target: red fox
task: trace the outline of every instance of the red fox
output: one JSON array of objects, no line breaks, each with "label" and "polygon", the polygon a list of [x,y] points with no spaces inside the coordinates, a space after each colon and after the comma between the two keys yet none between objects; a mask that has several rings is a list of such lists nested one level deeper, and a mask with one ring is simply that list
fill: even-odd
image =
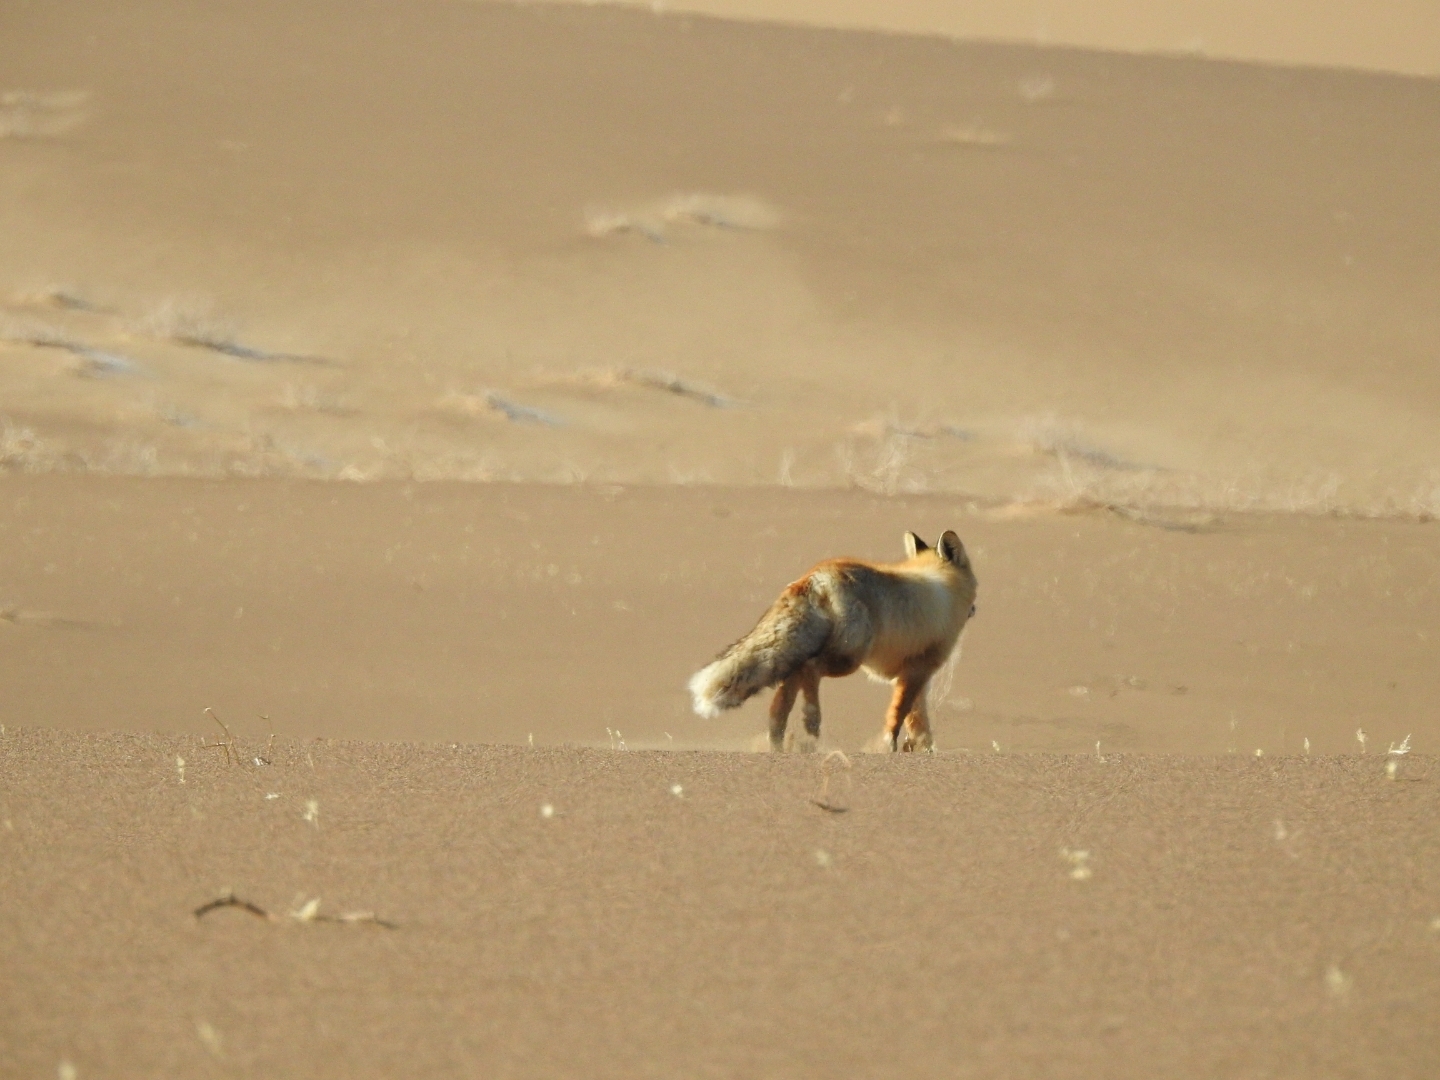
[{"label": "red fox", "polygon": [[759,691],[779,684],[768,714],[771,750],[783,750],[788,718],[798,693],[803,695],[803,721],[808,736],[818,739],[820,728],[819,685],[821,678],[845,676],[859,668],[895,686],[883,733],[890,750],[928,750],[932,744],[925,694],[930,677],[948,660],[968,619],[975,613],[977,581],[957,533],[946,530],[933,550],[914,533],[905,533],[906,560],[888,565],[851,559],[826,560],[786,588],[752,630],[689,680],[695,711],[706,718],[738,706]]}]

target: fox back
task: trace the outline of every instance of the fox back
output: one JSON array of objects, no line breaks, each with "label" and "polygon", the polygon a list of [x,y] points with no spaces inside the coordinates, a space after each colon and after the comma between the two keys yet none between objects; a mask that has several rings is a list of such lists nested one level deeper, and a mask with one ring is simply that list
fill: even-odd
[{"label": "fox back", "polygon": [[817,566],[809,576],[835,611],[834,630],[825,652],[853,660],[881,679],[891,680],[910,668],[939,667],[949,655],[974,607],[978,585],[968,558],[956,534],[948,531],[932,549],[912,533],[906,535],[907,558],[897,563],[879,564],[847,559],[831,560]]}]

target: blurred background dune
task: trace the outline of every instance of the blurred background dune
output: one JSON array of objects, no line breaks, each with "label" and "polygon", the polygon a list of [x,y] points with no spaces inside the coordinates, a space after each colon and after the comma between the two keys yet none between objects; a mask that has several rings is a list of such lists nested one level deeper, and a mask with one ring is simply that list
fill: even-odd
[{"label": "blurred background dune", "polygon": [[[610,727],[649,744],[745,745],[753,717],[702,730],[688,717],[683,677],[743,630],[784,583],[830,554],[890,558],[904,528],[989,536],[982,607],[941,745],[1229,750],[1232,717],[1257,748],[1349,747],[1361,725],[1404,737],[1432,686],[1422,659],[1436,592],[1426,522],[1440,512],[1440,83],[1408,72],[1439,26],[1419,7],[1268,9],[1262,18],[1219,5],[1056,10],[928,5],[768,5],[777,22],[737,21],[644,6],[247,0],[9,4],[0,53],[0,469],[35,481],[8,487],[0,593],[14,708],[52,723],[212,726],[200,709],[273,716],[286,732],[595,741]],[[440,501],[490,538],[496,563],[640,581],[654,598],[643,660],[628,651],[628,593],[568,606],[548,577],[519,586],[462,565],[429,616],[394,622],[429,578],[363,557],[319,600],[300,582],[365,535],[369,553],[401,551],[416,518],[403,492],[415,481],[468,481]],[[867,739],[879,691],[845,685],[830,730],[847,746]],[[600,563],[536,556],[556,532],[605,542]],[[128,516],[82,511],[95,488],[62,485],[58,473],[103,478]],[[164,479],[279,481],[265,496],[146,482]],[[230,583],[187,622],[175,609],[218,572]],[[651,510],[627,517],[610,497],[639,485]],[[1336,535],[1331,518],[1381,518],[1386,528]],[[1259,583],[1285,591],[1285,603],[1234,605]],[[438,560],[471,539],[458,530],[426,540]],[[210,534],[192,524],[199,502],[230,523]],[[1136,693],[1130,677],[1193,694]],[[716,508],[745,517],[746,529],[719,528]]]},{"label": "blurred background dune", "polygon": [[1349,67],[1427,76],[1440,75],[1440,8],[1431,0],[1387,0],[1377,3],[1343,0],[1258,5],[1237,0],[1103,0],[1097,3],[997,0],[695,0],[634,0],[634,5],[667,12],[693,12],[738,19],[767,20],[826,26],[1136,52],[1182,53],[1292,65]]},{"label": "blurred background dune", "polygon": [[752,484],[966,493],[986,499],[1419,516],[1440,506],[1440,200],[1440,81],[1404,76],[717,20],[622,7],[486,4],[199,3],[153,0],[120,8],[89,2],[14,7],[1,45],[11,120],[0,146],[0,386],[8,467],[134,474]]}]

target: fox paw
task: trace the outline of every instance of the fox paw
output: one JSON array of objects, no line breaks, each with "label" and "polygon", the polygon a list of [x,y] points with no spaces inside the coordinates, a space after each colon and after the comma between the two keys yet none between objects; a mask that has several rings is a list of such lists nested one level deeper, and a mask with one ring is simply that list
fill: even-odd
[{"label": "fox paw", "polygon": [[819,744],[818,737],[811,735],[807,732],[796,732],[792,731],[786,740],[785,749],[792,753],[812,753],[817,751]]},{"label": "fox paw", "polygon": [[933,740],[930,731],[914,732],[907,731],[904,736],[899,742],[897,749],[901,752],[933,752]]}]

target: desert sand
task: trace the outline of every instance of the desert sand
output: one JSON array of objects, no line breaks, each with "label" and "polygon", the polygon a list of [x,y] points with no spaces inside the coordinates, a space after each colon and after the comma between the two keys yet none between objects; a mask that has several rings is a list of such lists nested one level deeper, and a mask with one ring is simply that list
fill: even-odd
[{"label": "desert sand", "polygon": [[[997,5],[959,26],[938,5],[645,8],[562,3],[13,3],[0,16],[0,1059],[5,1077],[176,1076],[1432,1076],[1440,1072],[1440,889],[1435,877],[1440,608],[1440,89],[1410,8],[1364,17],[1339,3],[1310,13],[1301,35],[1209,5],[1150,24],[1116,0],[1085,25],[1036,36]],[[820,754],[762,755],[763,700],[707,722],[691,713],[685,679],[748,628],[778,591],[823,557],[898,558],[904,530],[962,535],[980,577],[979,613],[931,693],[938,754],[871,755],[888,689],[859,677],[826,683]]]},{"label": "desert sand", "polygon": [[[241,740],[238,764],[195,737],[26,731],[4,735],[6,913],[0,932],[6,963],[0,1043],[11,1076],[53,1076],[60,1061],[80,1076],[535,1076],[1428,1077],[1437,1063],[1433,1023],[1440,997],[1435,757],[1408,757],[1393,781],[1379,759],[1028,755],[857,757],[850,769],[814,756]],[[232,894],[274,918],[233,906],[193,912]]]}]

